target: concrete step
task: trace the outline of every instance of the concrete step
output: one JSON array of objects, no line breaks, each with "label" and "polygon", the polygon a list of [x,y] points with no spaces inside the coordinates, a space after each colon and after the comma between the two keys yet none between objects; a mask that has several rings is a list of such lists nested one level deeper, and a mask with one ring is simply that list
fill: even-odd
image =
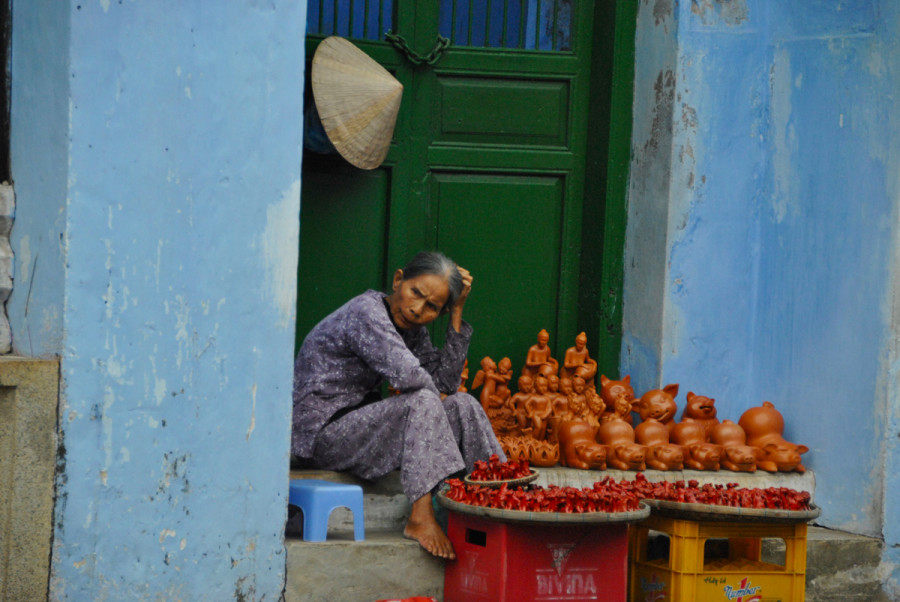
[{"label": "concrete step", "polygon": [[[444,561],[436,559],[422,550],[416,542],[403,538],[402,529],[409,511],[409,503],[402,493],[398,472],[389,475],[377,483],[370,483],[349,475],[327,471],[304,470],[291,472],[291,478],[314,478],[360,484],[364,489],[366,541],[353,542],[352,513],[341,508],[333,512],[329,524],[328,541],[321,543],[303,542],[300,538],[297,512],[288,524],[286,541],[287,565],[286,602],[331,600],[372,602],[382,599],[427,596],[442,600]],[[881,564],[882,540],[811,526],[807,537],[807,601],[860,600],[879,602],[890,600],[881,590],[881,584],[890,572]],[[591,471],[554,468],[541,470],[541,477],[536,483],[582,486],[586,478],[592,483],[606,475]],[[775,562],[785,554],[781,540],[764,540],[763,560]],[[789,487],[814,492],[814,477],[809,474],[805,476],[796,475]],[[772,485],[763,474],[752,478],[742,475],[741,486],[764,487]],[[686,470],[682,477],[688,479],[697,477],[718,478]],[[647,479],[662,480],[665,473],[653,474],[648,470]],[[610,474],[618,480],[624,475]]]},{"label": "concrete step", "polygon": [[285,602],[318,602],[329,601],[352,602],[373,602],[377,600],[421,596],[431,596],[441,601],[443,595],[444,561],[436,559],[422,549],[417,542],[403,538],[400,532],[367,531],[365,541],[355,542],[349,534],[329,535],[328,541],[321,543],[305,542],[295,538],[286,538],[286,581]]},{"label": "concrete step", "polygon": [[882,590],[882,585],[890,575],[890,568],[881,563],[883,544],[882,540],[819,527],[810,527],[807,538],[806,602],[847,601],[888,602],[893,599]]}]

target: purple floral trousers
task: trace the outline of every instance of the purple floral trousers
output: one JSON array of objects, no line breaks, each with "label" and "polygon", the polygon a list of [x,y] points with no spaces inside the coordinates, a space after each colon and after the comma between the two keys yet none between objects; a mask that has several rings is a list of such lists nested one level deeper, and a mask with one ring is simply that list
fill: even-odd
[{"label": "purple floral trousers", "polygon": [[506,459],[480,403],[467,393],[456,393],[442,400],[432,391],[420,390],[415,392],[397,395],[365,405],[329,422],[317,435],[312,463],[322,469],[350,472],[367,480],[375,480],[399,468],[401,472],[401,483],[405,494],[412,502],[432,491],[444,479],[460,470],[471,471],[476,460],[486,460],[493,454]]}]

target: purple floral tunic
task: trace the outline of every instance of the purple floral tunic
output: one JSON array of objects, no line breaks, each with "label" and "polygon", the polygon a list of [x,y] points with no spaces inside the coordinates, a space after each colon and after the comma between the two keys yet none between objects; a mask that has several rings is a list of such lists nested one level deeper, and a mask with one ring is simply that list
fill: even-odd
[{"label": "purple floral tunic", "polygon": [[[448,326],[445,347],[435,350],[425,327],[399,332],[390,318],[383,293],[370,290],[354,298],[321,321],[306,337],[294,365],[292,453],[314,467],[349,472],[373,480],[399,468],[404,492],[412,502],[427,493],[448,476],[464,468],[471,471],[475,461],[495,453],[506,459],[479,402],[468,394],[457,392],[472,329],[465,321],[459,333]],[[401,394],[382,399],[378,391],[384,379]],[[449,394],[442,402],[438,392]]]}]

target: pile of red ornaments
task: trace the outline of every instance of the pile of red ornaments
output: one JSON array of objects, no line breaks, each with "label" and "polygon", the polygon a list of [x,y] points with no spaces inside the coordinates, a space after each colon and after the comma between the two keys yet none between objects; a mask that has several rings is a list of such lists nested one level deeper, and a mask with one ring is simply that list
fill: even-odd
[{"label": "pile of red ornaments", "polygon": [[482,460],[476,461],[474,465],[474,469],[469,475],[469,479],[473,481],[491,481],[510,480],[529,476],[531,472],[528,461],[524,460],[500,462],[498,454],[492,454],[487,462]]},{"label": "pile of red ornaments", "polygon": [[[632,482],[624,479],[618,482],[608,476],[594,484],[592,488],[559,487],[554,485],[545,488],[540,486],[510,487],[504,483],[499,489],[465,483],[458,479],[448,479],[449,488],[444,495],[449,499],[464,504],[500,509],[536,512],[579,513],[588,512],[622,512],[639,510],[640,500],[646,499],[759,509],[772,509],[796,511],[810,510],[810,493],[784,487],[742,488],[737,483],[700,485],[699,481],[651,482],[643,474],[637,473]],[[495,454],[489,461],[476,461],[475,470],[469,475],[470,481],[487,481],[508,480],[528,476],[531,472],[527,461],[500,462]]]},{"label": "pile of red ornaments", "polygon": [[595,483],[593,488],[558,487],[554,485],[544,488],[539,486],[510,488],[505,484],[498,488],[492,488],[475,485],[468,485],[457,479],[451,479],[447,481],[450,487],[446,494],[447,499],[470,505],[501,509],[536,512],[578,513],[593,512],[621,512],[638,510],[640,501],[636,494],[613,482],[607,483]]},{"label": "pile of red ornaments", "polygon": [[742,488],[737,483],[700,485],[698,481],[654,482],[648,480],[641,474],[637,474],[629,487],[640,499],[647,499],[759,509],[773,509],[797,511],[809,510],[811,497],[809,493],[784,487],[753,488]]}]

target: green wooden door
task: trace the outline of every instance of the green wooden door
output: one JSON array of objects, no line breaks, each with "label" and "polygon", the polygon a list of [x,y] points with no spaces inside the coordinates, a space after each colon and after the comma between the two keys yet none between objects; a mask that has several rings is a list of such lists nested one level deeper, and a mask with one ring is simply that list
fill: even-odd
[{"label": "green wooden door", "polygon": [[[313,29],[307,40],[310,57],[324,35],[343,34],[392,72],[405,87],[392,147],[383,166],[370,172],[354,169],[337,157],[305,153],[302,194],[298,340],[324,315],[365,288],[385,288],[393,271],[420,249],[440,249],[472,272],[476,281],[464,316],[476,328],[469,355],[473,367],[485,355],[510,357],[517,371],[540,329],[547,329],[558,358],[573,343],[585,312],[596,314],[600,309],[579,304],[584,199],[593,44],[594,2],[536,0],[419,2],[402,0],[378,13],[379,27],[348,3],[340,4],[336,20],[332,2],[312,3]],[[427,55],[441,35],[451,43],[433,64],[416,64],[417,57]],[[391,45],[377,32],[386,29],[403,38]],[[439,341],[444,327],[441,322],[434,328]]]}]

